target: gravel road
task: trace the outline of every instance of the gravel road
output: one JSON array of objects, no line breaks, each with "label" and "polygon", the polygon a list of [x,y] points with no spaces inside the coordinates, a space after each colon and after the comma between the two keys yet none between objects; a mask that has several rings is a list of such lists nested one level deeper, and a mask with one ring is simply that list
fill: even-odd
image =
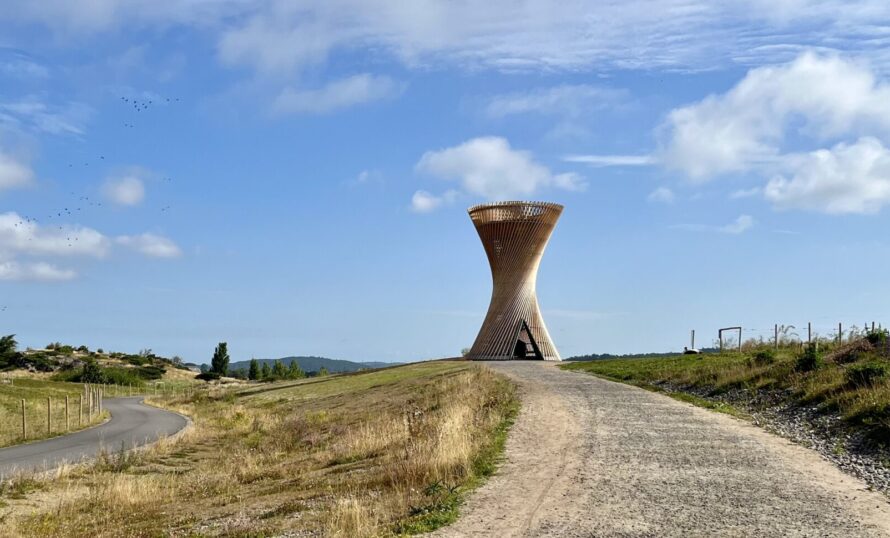
[{"label": "gravel road", "polygon": [[666,396],[584,374],[559,370],[554,363],[516,361],[487,363],[519,383],[523,407],[507,443],[506,459],[498,474],[471,495],[458,522],[433,534],[438,537],[490,536],[631,537],[752,536],[767,537],[867,537],[890,536],[890,502],[881,494],[867,490],[864,482],[843,473],[818,454],[737,419],[677,401]]},{"label": "gravel road", "polygon": [[59,437],[0,449],[0,481],[18,471],[43,470],[55,468],[65,462],[78,462],[84,459],[95,457],[100,449],[104,447],[110,451],[120,450],[121,446],[130,449],[156,441],[160,437],[178,432],[187,425],[187,420],[181,415],[143,404],[141,397],[105,399],[102,404],[111,414],[112,418],[102,425]]}]

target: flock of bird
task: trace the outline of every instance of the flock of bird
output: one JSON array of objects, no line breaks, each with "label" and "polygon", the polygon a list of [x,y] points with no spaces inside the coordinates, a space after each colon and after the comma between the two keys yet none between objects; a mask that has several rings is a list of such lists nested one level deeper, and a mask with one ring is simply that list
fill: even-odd
[{"label": "flock of bird", "polygon": [[[85,209],[102,207],[103,203],[97,199],[86,195],[78,195],[73,191],[69,191],[69,206],[54,209],[44,216],[23,215],[13,224],[13,228],[23,230],[29,233],[26,241],[34,241],[41,232],[41,228],[54,230],[55,238],[65,237],[68,247],[75,247],[79,239],[76,227],[65,225],[63,221],[82,213]],[[140,100],[130,97],[122,96],[120,100],[128,106],[132,106],[132,111],[139,113],[146,112],[158,103],[153,99]],[[79,167],[88,167],[92,164],[100,166],[106,162],[106,155],[98,155],[96,159],[84,161]],[[179,102],[180,98],[162,97],[158,99],[163,103],[172,103]],[[168,213],[171,209],[171,205],[166,205],[160,208],[160,213]],[[122,127],[129,128],[136,128],[134,123],[124,122]],[[161,179],[165,182],[172,182],[172,177],[166,176]],[[0,306],[0,312],[5,312],[8,306]],[[74,168],[76,163],[68,163],[68,168]]]}]

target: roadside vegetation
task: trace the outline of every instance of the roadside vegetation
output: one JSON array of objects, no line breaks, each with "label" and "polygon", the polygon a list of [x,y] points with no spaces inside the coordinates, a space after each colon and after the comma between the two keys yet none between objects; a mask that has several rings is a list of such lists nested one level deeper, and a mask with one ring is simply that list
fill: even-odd
[{"label": "roadside vegetation", "polygon": [[[100,423],[108,417],[107,411],[99,414],[97,409],[90,417],[88,401],[84,396],[84,387],[80,384],[48,381],[39,379],[17,378],[10,378],[0,381],[0,446],[7,446],[65,434]],[[22,400],[25,402],[26,433],[22,437]],[[65,397],[69,400],[67,426],[66,424]],[[49,401],[50,423],[47,423],[47,407]],[[77,407],[82,405],[82,411]]]},{"label": "roadside vegetation", "polygon": [[146,451],[122,454],[111,453],[94,464],[64,470],[53,480],[29,485],[28,490],[40,489],[39,493],[0,494],[0,536],[234,536],[315,535],[353,537],[412,534],[428,531],[454,520],[465,493],[494,471],[518,403],[511,383],[482,366],[464,362],[437,361],[372,371],[266,384],[234,385],[207,384],[188,397],[154,398],[150,402],[193,416],[195,426],[174,440],[164,440]]},{"label": "roadside vegetation", "polygon": [[836,413],[842,417],[848,428],[865,433],[867,437],[881,445],[890,445],[890,341],[886,330],[875,330],[856,335],[844,342],[822,339],[808,345],[783,341],[777,350],[773,344],[751,341],[744,343],[741,352],[574,362],[564,365],[566,369],[584,371],[615,380],[651,388],[664,388],[666,384],[678,390],[695,387],[713,397],[738,388],[753,394],[771,392],[781,396],[788,404],[815,407],[822,414]]}]

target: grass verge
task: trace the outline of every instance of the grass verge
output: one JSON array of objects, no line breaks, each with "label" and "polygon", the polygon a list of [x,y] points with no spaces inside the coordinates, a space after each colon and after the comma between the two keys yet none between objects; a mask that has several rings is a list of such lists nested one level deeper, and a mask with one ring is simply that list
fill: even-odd
[{"label": "grass verge", "polygon": [[[869,439],[882,445],[890,444],[890,346],[884,333],[876,333],[841,344],[821,342],[820,348],[800,349],[796,346],[786,346],[774,351],[771,346],[748,344],[742,352],[715,354],[598,360],[565,364],[563,368],[591,373],[613,380],[650,388],[662,385],[692,389],[697,393],[716,397],[729,391],[752,397],[762,394],[772,394],[771,400],[787,405],[815,407],[819,413],[840,415],[848,428],[864,433]],[[724,404],[683,392],[669,391],[671,395],[700,405],[735,414],[731,407]]]},{"label": "grass verge", "polygon": [[7,505],[0,514],[0,534],[19,536],[273,536],[295,530],[307,535],[355,537],[399,535],[429,531],[454,520],[465,494],[493,472],[518,405],[513,384],[478,364],[445,361],[415,364],[367,373],[235,389],[217,388],[155,402],[193,417],[194,427],[176,440],[164,441],[143,452],[120,454],[110,453],[91,465],[70,470],[21,499],[3,498]]},{"label": "grass verge", "polygon": [[[44,379],[15,378],[0,384],[0,447],[38,440],[65,434],[100,423],[107,418],[107,413],[100,414],[94,413],[90,419],[86,400],[81,400],[84,393],[83,384],[51,381]],[[22,400],[25,400],[26,428],[26,437],[22,438]],[[49,398],[50,426],[47,422],[47,399]],[[68,417],[66,422],[65,397],[68,396]],[[79,412],[78,405],[83,406],[83,414]]]}]

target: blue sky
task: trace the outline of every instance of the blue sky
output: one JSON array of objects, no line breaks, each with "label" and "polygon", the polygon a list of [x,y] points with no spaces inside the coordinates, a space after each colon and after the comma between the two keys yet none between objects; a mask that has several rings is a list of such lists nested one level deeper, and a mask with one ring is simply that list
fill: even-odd
[{"label": "blue sky", "polygon": [[888,320],[887,207],[890,202],[890,7],[884,2],[765,2],[632,1],[606,6],[590,2],[394,2],[378,0],[301,1],[6,1],[0,26],[0,333],[16,333],[21,345],[39,347],[55,340],[130,351],[146,348],[200,362],[208,359],[216,342],[226,340],[235,359],[302,354],[361,360],[403,361],[452,355],[472,343],[488,304],[491,282],[485,257],[465,208],[494,199],[554,200],[566,206],[541,265],[537,289],[546,322],[562,356],[596,352],[640,352],[683,348],[693,327],[708,345],[719,327],[742,324],[748,337],[768,336],[774,323],[815,326],[827,335],[836,325]]}]

